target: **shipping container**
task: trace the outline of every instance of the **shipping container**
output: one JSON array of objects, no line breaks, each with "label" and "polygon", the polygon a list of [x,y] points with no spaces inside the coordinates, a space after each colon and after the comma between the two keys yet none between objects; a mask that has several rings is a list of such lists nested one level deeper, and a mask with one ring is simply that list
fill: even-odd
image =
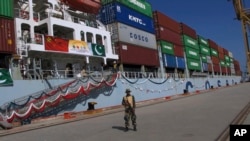
[{"label": "shipping container", "polygon": [[181,34],[174,32],[171,30],[162,26],[156,25],[155,32],[156,30],[156,38],[159,40],[163,40],[173,43],[173,44],[182,45],[182,41],[181,37],[182,38]]},{"label": "shipping container", "polygon": [[201,69],[201,65],[200,60],[193,59],[189,58],[187,58],[187,65],[188,69],[193,70],[195,70],[200,71]]},{"label": "shipping container", "polygon": [[227,67],[227,74],[232,74],[231,69],[230,67]]},{"label": "shipping container", "polygon": [[159,60],[158,51],[156,50],[147,48],[134,45],[126,43],[121,42],[117,42],[115,45],[118,50],[119,60],[122,63],[126,64],[141,65],[152,66],[159,67]]},{"label": "shipping container", "polygon": [[157,49],[157,46],[156,39],[155,35],[141,30],[125,24],[121,23],[114,23],[107,25],[108,29],[108,30],[112,32],[111,38],[113,42],[122,41],[120,42],[125,42],[127,43],[136,45],[153,49]]},{"label": "shipping container", "polygon": [[104,24],[108,24],[116,22],[120,22],[128,25],[154,34],[155,32],[153,21],[153,19],[147,16],[141,14],[121,4],[117,3],[112,3],[102,7],[100,14],[100,21],[104,23]]},{"label": "shipping container", "polygon": [[211,55],[210,50],[211,49],[207,46],[203,45],[199,45],[200,49],[200,54],[201,54],[209,56]]},{"label": "shipping container", "polygon": [[203,37],[199,35],[198,36],[198,44],[204,46],[209,47],[209,45],[208,40]]},{"label": "shipping container", "polygon": [[233,53],[229,51],[228,54],[229,57],[233,58]]},{"label": "shipping container", "polygon": [[221,73],[227,73],[227,68],[223,66],[221,66]]},{"label": "shipping container", "polygon": [[158,41],[161,48],[161,52],[165,54],[169,54],[174,55],[174,45],[171,43],[161,40],[159,41]]},{"label": "shipping container", "polygon": [[181,33],[181,29],[179,23],[180,22],[178,22],[166,15],[158,11],[154,11],[153,13],[153,17],[155,25],[159,25],[158,26],[167,28],[174,32],[179,34]]},{"label": "shipping container", "polygon": [[176,58],[174,55],[164,54],[163,55],[163,62],[165,67],[172,68],[176,68],[177,67]]},{"label": "shipping container", "polygon": [[218,56],[218,51],[212,48],[210,48],[210,52],[211,56],[219,57]]},{"label": "shipping container", "polygon": [[197,40],[187,35],[183,34],[182,37],[183,35],[183,42],[184,46],[188,46],[193,48],[199,50],[199,48]]},{"label": "shipping container", "polygon": [[185,60],[184,57],[177,57],[176,55],[176,59],[177,65],[176,65],[178,69],[185,69],[186,68],[185,64]]},{"label": "shipping container", "polygon": [[211,56],[212,63],[215,64],[219,64],[220,62],[219,58],[214,56]]},{"label": "shipping container", "polygon": [[230,61],[231,61],[230,57],[226,55],[225,56],[224,54],[225,58],[224,57],[225,61],[231,63]]},{"label": "shipping container", "polygon": [[229,55],[229,51],[227,49],[223,48],[223,53],[228,56]]},{"label": "shipping container", "polygon": [[213,50],[217,50],[218,46],[213,40],[209,39],[208,38],[209,47],[215,49]]},{"label": "shipping container", "polygon": [[201,61],[205,63],[209,62],[207,61],[208,59],[206,58],[209,58],[205,55],[201,55]]},{"label": "shipping container", "polygon": [[141,13],[142,14],[143,14],[152,18],[153,17],[152,14],[152,7],[148,2],[140,0],[101,0],[102,5],[104,5],[114,2],[118,2],[128,7]]},{"label": "shipping container", "polygon": [[203,72],[204,71],[206,71],[207,73],[208,69],[208,63],[203,62],[202,65]]},{"label": "shipping container", "polygon": [[180,25],[181,29],[181,33],[187,35],[196,40],[197,39],[197,35],[195,29],[192,28],[186,24],[181,22]]},{"label": "shipping container", "polygon": [[174,55],[178,57],[184,57],[184,49],[182,45],[180,45],[174,44]]},{"label": "shipping container", "polygon": [[220,65],[218,64],[213,64],[213,71],[216,73],[220,73]]},{"label": "shipping container", "polygon": [[220,60],[224,60],[225,59],[225,55],[223,53],[219,53],[218,56]]},{"label": "shipping container", "polygon": [[191,58],[194,59],[199,60],[200,58],[199,50],[194,49],[188,46],[183,47],[185,48],[185,53],[187,58]]},{"label": "shipping container", "polygon": [[212,64],[210,63],[208,63],[208,72],[213,72]]},{"label": "shipping container", "polygon": [[218,45],[217,50],[219,54],[222,53],[220,54],[224,54],[224,52],[222,47]]},{"label": "shipping container", "polygon": [[13,19],[14,17],[14,1],[12,0],[0,0],[0,17],[5,17]]},{"label": "shipping container", "polygon": [[224,67],[226,66],[226,64],[224,60],[220,60],[220,65]]},{"label": "shipping container", "polygon": [[14,54],[16,52],[15,47],[16,45],[15,40],[14,23],[14,19],[8,19],[1,17],[0,18],[0,53],[7,53]]}]

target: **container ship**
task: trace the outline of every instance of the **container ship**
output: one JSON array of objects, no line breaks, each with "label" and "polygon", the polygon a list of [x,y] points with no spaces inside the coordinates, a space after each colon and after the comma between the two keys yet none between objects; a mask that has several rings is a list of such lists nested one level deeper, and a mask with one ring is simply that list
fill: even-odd
[{"label": "container ship", "polygon": [[144,0],[17,0],[0,0],[0,96],[0,126],[12,128],[14,123],[22,125],[31,123],[34,119],[63,114],[67,112],[78,112],[120,105],[126,88],[130,88],[137,102],[168,97],[180,94],[233,85],[240,83],[241,73],[239,62],[233,58],[233,53],[221,46],[214,40],[197,34],[195,29],[184,23],[180,22],[157,10],[153,10],[150,4]]}]

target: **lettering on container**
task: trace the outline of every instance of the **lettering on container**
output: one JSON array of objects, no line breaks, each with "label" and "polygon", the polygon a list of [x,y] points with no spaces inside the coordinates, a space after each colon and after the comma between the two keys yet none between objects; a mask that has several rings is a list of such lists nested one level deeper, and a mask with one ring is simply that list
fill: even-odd
[{"label": "lettering on container", "polygon": [[197,53],[192,51],[189,51],[189,54],[192,55],[197,56]]},{"label": "lettering on container", "polygon": [[129,2],[130,2],[137,6],[141,8],[146,9],[146,6],[142,3],[136,0],[129,0]]},{"label": "lettering on container", "polygon": [[191,66],[195,66],[198,67],[199,65],[199,64],[195,62],[191,62],[190,64]]},{"label": "lettering on container", "polygon": [[129,20],[130,20],[145,26],[147,24],[143,23],[142,19],[141,19],[129,14],[129,16],[128,14]]},{"label": "lettering on container", "polygon": [[144,41],[144,42],[148,42],[148,37],[138,34],[134,33],[130,33],[130,38],[137,40]]},{"label": "lettering on container", "polygon": [[206,41],[202,39],[201,40],[202,43],[207,45],[208,44],[207,41]]},{"label": "lettering on container", "polygon": [[201,49],[205,52],[208,52],[208,49],[204,48]]},{"label": "lettering on container", "polygon": [[187,42],[193,45],[197,45],[196,44],[194,41],[187,39]]}]

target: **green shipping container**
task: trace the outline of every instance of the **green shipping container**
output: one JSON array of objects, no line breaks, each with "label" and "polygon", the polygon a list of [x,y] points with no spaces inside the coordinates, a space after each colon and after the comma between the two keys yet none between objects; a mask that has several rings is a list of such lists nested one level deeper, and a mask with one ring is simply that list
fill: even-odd
[{"label": "green shipping container", "polygon": [[130,8],[139,12],[152,18],[153,17],[152,12],[152,6],[147,2],[143,0],[101,0],[102,5],[103,5],[113,2],[118,2]]},{"label": "green shipping container", "polygon": [[207,58],[207,56],[203,55],[201,57],[202,62],[207,63],[208,63]]},{"label": "green shipping container", "polygon": [[188,46],[194,48],[194,49],[198,49],[199,51],[199,48],[197,40],[193,39],[193,38],[186,35],[183,35],[183,42],[184,46]]},{"label": "green shipping container", "polygon": [[202,45],[200,45],[200,52],[201,54],[210,56],[211,55],[210,52],[210,48],[206,46]]},{"label": "green shipping container", "polygon": [[201,69],[201,64],[199,60],[198,60],[187,58],[187,65],[188,69],[192,70],[196,70],[200,71]]},{"label": "green shipping container", "polygon": [[13,0],[0,0],[0,15],[1,17],[5,17],[14,18],[14,10],[13,12],[14,9],[14,5],[13,7],[14,3]]},{"label": "green shipping container", "polygon": [[226,62],[230,62],[230,60],[229,56],[225,55],[225,60]]},{"label": "green shipping container", "polygon": [[218,51],[212,48],[210,48],[211,53],[211,57],[212,56],[218,57]]},{"label": "green shipping container", "polygon": [[162,53],[174,55],[174,45],[171,43],[164,41],[160,41],[160,44]]},{"label": "green shipping container", "polygon": [[185,46],[185,53],[187,58],[198,59],[196,60],[200,59],[200,57],[199,50],[197,50],[187,46]]},{"label": "green shipping container", "polygon": [[208,47],[209,45],[208,40],[202,37],[203,36],[198,36],[198,43],[201,45]]},{"label": "green shipping container", "polygon": [[226,66],[226,62],[222,60],[221,59],[220,64],[221,66],[225,67]]}]

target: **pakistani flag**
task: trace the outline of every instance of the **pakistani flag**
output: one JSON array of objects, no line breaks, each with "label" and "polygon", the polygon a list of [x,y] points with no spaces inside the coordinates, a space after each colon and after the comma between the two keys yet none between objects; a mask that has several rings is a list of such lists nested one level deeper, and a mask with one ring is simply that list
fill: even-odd
[{"label": "pakistani flag", "polygon": [[6,69],[0,68],[0,87],[5,86],[13,86],[13,81],[10,74],[8,69]]},{"label": "pakistani flag", "polygon": [[92,50],[93,54],[93,55],[98,56],[105,56],[105,49],[104,45],[92,44],[91,45]]}]

